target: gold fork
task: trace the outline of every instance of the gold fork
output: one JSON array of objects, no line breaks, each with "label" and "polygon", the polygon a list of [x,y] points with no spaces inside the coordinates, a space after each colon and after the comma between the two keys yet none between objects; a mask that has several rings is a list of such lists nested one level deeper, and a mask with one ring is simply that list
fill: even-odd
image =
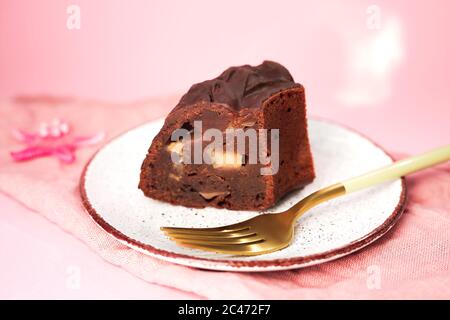
[{"label": "gold fork", "polygon": [[161,228],[171,240],[182,246],[225,254],[242,255],[247,256],[264,254],[279,250],[288,246],[293,239],[295,221],[309,209],[328,200],[366,188],[384,182],[389,181],[450,160],[450,144],[420,155],[401,160],[387,166],[319,190],[306,197],[284,212],[278,213],[262,214],[239,223],[213,228],[187,228],[165,227]]}]

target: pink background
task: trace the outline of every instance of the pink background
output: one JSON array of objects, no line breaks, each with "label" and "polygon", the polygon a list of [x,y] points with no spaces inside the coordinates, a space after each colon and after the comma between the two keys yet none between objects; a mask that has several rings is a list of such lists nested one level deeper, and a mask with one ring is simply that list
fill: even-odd
[{"label": "pink background", "polygon": [[[216,76],[229,65],[256,64],[267,58],[285,64],[296,80],[307,87],[308,114],[335,120],[354,128],[370,137],[390,151],[415,153],[450,142],[450,61],[450,1],[437,1],[297,1],[134,1],[90,0],[55,1],[0,0],[0,98],[22,95],[50,94],[124,102],[183,92],[193,83]],[[82,244],[26,209],[0,195],[0,253],[4,262],[0,270],[0,297],[107,297],[183,298],[191,295],[170,289],[147,284],[104,262]],[[65,284],[67,265],[81,264],[84,280],[81,289],[69,290]],[[75,3],[81,7],[81,30],[68,30],[66,7]],[[372,3],[379,7],[381,16],[379,28],[370,28],[370,13],[366,12]]]}]

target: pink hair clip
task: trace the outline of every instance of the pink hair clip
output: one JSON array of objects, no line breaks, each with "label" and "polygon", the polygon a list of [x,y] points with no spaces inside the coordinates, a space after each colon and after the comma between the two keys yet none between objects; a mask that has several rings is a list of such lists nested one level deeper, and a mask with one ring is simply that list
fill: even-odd
[{"label": "pink hair clip", "polygon": [[105,136],[104,132],[100,132],[89,136],[77,136],[73,137],[71,134],[71,128],[68,122],[59,119],[55,119],[50,122],[42,122],[37,132],[28,132],[24,130],[16,128],[12,131],[13,137],[18,141],[26,145],[24,149],[18,151],[14,151],[10,153],[14,161],[25,161],[48,156],[54,156],[64,163],[73,163],[76,158],[75,151],[80,148],[94,145],[99,143],[103,140]]}]

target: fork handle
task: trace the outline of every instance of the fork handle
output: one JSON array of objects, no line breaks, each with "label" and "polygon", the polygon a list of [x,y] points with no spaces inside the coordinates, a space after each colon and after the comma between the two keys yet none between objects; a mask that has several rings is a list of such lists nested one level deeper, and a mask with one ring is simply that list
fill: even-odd
[{"label": "fork handle", "polygon": [[392,164],[382,168],[375,170],[354,178],[341,182],[344,187],[347,194],[353,192],[378,184],[395,179],[450,160],[450,144],[430,151],[423,154],[411,157],[395,162]]}]

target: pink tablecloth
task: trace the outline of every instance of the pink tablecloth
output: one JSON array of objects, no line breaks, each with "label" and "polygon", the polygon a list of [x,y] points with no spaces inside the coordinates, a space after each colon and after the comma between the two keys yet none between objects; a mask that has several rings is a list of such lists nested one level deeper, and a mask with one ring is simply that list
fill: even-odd
[{"label": "pink tablecloth", "polygon": [[77,161],[70,165],[63,165],[53,158],[45,158],[23,163],[13,163],[8,152],[21,146],[10,137],[10,130],[14,127],[31,127],[55,117],[63,118],[70,121],[78,134],[87,134],[103,130],[110,138],[136,125],[163,115],[173,103],[174,99],[156,99],[130,105],[116,105],[85,101],[81,102],[64,99],[42,98],[0,102],[0,191],[6,194],[39,213],[82,241],[106,260],[149,282],[188,291],[205,298],[294,298],[298,299],[327,298],[450,298],[450,201],[450,166],[446,164],[416,175],[408,179],[409,202],[405,213],[395,228],[384,237],[364,250],[333,262],[300,270],[254,274],[203,271],[163,262],[141,254],[121,244],[97,227],[83,210],[77,188],[80,173],[84,165],[96,148],[84,149],[77,152]]}]

